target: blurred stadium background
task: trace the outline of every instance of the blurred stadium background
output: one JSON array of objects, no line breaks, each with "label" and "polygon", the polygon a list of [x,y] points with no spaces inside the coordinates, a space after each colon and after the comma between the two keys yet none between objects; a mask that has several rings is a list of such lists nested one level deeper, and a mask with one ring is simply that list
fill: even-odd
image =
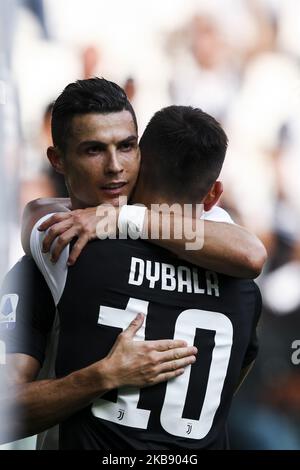
[{"label": "blurred stadium background", "polygon": [[[66,84],[79,78],[87,78],[97,75],[116,81],[125,88],[137,112],[141,135],[147,122],[156,110],[171,103],[196,105],[219,119],[228,133],[230,145],[222,177],[226,189],[221,203],[236,220],[259,235],[268,247],[269,259],[265,271],[258,280],[264,299],[264,312],[260,327],[261,347],[256,366],[234,400],[230,420],[231,447],[237,449],[300,449],[300,354],[296,349],[300,342],[300,25],[300,1],[294,0],[109,0],[0,0],[0,208],[0,278],[22,254],[20,243],[20,218],[25,204],[33,198],[65,195],[64,183],[52,173],[46,158],[45,150],[51,140],[49,129],[50,105]],[[7,448],[33,448],[34,439],[10,444]]]}]

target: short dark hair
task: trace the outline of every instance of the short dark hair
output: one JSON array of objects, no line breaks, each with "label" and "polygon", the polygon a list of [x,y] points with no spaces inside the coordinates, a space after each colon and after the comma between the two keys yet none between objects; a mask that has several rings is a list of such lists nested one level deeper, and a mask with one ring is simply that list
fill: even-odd
[{"label": "short dark hair", "polygon": [[168,198],[173,198],[192,203],[201,200],[207,193],[212,185],[216,180],[221,170],[226,152],[228,141],[226,134],[218,122],[211,116],[199,109],[188,106],[177,106],[173,105],[162,109],[155,114],[148,124],[140,141],[140,147],[142,156],[141,163],[141,176],[146,187],[150,190]]},{"label": "short dark hair", "polygon": [[72,118],[76,115],[95,113],[105,114],[109,113],[120,112],[126,110],[130,112],[133,118],[136,129],[137,131],[137,121],[135,113],[123,89],[115,83],[102,78],[95,77],[83,80],[79,80],[66,86],[54,103],[52,111],[52,119],[51,128],[54,145],[64,151],[66,148],[67,140],[70,135],[71,130]]}]

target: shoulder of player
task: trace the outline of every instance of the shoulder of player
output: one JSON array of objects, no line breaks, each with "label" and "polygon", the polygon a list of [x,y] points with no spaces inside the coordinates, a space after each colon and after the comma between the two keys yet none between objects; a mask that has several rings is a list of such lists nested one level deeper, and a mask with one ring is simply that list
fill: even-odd
[{"label": "shoulder of player", "polygon": [[12,266],[6,274],[3,280],[1,285],[2,289],[6,287],[15,287],[19,285],[24,285],[32,279],[36,279],[36,278],[41,276],[39,271],[33,259],[29,256],[26,255],[21,258]]},{"label": "shoulder of player", "polygon": [[112,256],[116,257],[117,254],[121,254],[133,256],[139,254],[143,257],[153,259],[156,257],[165,257],[174,260],[179,259],[169,251],[150,242],[149,241],[140,239],[134,240],[128,238],[126,239],[111,239],[99,240],[97,239],[92,241],[87,244],[78,259],[79,261],[82,255],[89,257],[102,256],[106,258]]},{"label": "shoulder of player", "polygon": [[39,225],[53,214],[48,214],[41,218],[35,225],[32,231],[30,239],[30,246],[32,255],[36,264],[41,272],[51,291],[56,306],[57,305],[64,289],[68,272],[67,262],[69,255],[69,244],[64,248],[57,262],[52,263],[50,253],[43,253],[43,241],[45,233],[38,230]]}]

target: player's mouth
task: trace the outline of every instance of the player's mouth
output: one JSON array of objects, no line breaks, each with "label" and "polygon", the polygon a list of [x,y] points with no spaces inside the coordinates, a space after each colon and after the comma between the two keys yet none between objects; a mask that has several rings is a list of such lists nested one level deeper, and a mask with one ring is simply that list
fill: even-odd
[{"label": "player's mouth", "polygon": [[123,190],[124,188],[128,183],[124,181],[120,181],[122,182],[114,182],[101,186],[101,190],[108,196],[117,196],[123,193]]}]

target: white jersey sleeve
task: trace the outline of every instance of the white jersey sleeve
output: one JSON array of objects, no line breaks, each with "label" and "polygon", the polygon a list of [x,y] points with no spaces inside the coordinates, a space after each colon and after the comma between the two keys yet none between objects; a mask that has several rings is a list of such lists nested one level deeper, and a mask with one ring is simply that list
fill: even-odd
[{"label": "white jersey sleeve", "polygon": [[38,227],[46,220],[54,214],[48,214],[41,218],[35,225],[31,233],[30,244],[31,253],[37,265],[44,277],[51,291],[56,306],[60,299],[64,289],[67,277],[68,269],[67,262],[69,255],[69,244],[61,253],[60,257],[56,263],[51,262],[50,258],[51,254],[42,252],[42,245],[45,233],[38,230]]},{"label": "white jersey sleeve", "polygon": [[230,216],[225,210],[218,206],[213,206],[213,208],[208,211],[204,212],[200,218],[209,221],[228,223],[234,224],[234,222]]}]

